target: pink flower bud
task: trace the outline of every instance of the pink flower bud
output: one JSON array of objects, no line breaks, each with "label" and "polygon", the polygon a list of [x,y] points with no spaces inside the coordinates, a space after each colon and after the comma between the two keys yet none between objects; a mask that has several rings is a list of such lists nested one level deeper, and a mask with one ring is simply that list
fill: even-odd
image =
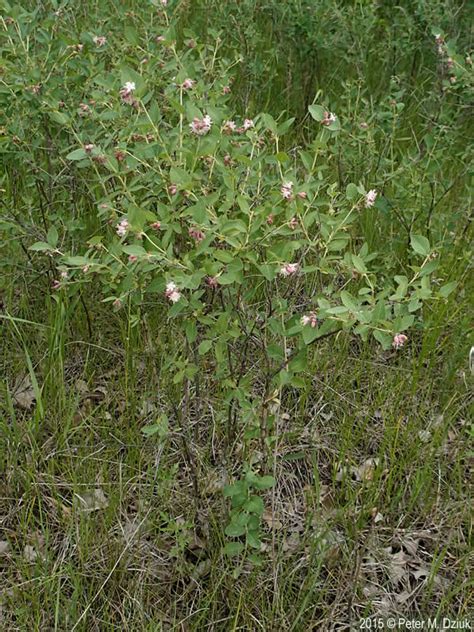
[{"label": "pink flower bud", "polygon": [[206,279],[206,284],[210,287],[214,288],[218,286],[218,281],[217,277],[213,276],[208,276]]}]

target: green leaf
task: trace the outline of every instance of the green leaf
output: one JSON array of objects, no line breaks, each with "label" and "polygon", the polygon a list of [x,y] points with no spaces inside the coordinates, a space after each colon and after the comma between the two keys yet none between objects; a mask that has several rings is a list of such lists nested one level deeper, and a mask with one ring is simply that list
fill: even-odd
[{"label": "green leaf", "polygon": [[452,281],[452,282],[446,284],[442,286],[439,290],[438,294],[444,298],[447,298],[454,290],[457,286],[457,282],[456,281]]},{"label": "green leaf", "polygon": [[[307,361],[307,353],[306,348],[303,348],[290,362],[288,366],[289,371],[296,373],[306,370],[308,364]],[[310,329],[314,329],[306,326],[305,329],[309,328]]]},{"label": "green leaf", "polygon": [[87,155],[87,154],[83,148],[79,148],[71,152],[66,156],[66,160],[77,161],[84,159]]},{"label": "green leaf", "polygon": [[186,323],[185,328],[186,336],[189,343],[192,343],[196,340],[197,336],[197,328],[196,324],[194,320],[190,320]]},{"label": "green leaf", "polygon": [[225,534],[230,537],[239,537],[245,534],[247,530],[246,525],[239,524],[231,522],[225,529]]},{"label": "green leaf", "polygon": [[29,250],[38,251],[49,251],[53,250],[53,249],[49,243],[39,241],[41,242],[39,242],[34,243],[31,247],[30,245]]},{"label": "green leaf", "polygon": [[275,482],[275,478],[269,475],[265,475],[267,476],[262,476],[260,477],[252,483],[253,487],[254,487],[259,490],[268,489],[274,486]]},{"label": "green leaf", "polygon": [[312,118],[317,121],[320,122],[324,119],[326,110],[322,106],[316,105],[313,104],[308,107],[308,110]]},{"label": "green leaf", "polygon": [[253,495],[249,499],[244,505],[244,509],[250,513],[256,514],[261,516],[264,510],[264,505],[263,500],[259,496]]},{"label": "green leaf", "polygon": [[411,237],[411,245],[414,251],[419,254],[426,257],[430,254],[431,250],[430,244],[428,239],[421,235],[417,234],[413,234]]},{"label": "green leaf", "polygon": [[347,185],[346,190],[346,198],[350,201],[356,200],[360,197],[357,186],[355,184],[351,183]]},{"label": "green leaf", "polygon": [[199,355],[205,355],[212,347],[213,341],[211,340],[204,340],[199,344],[198,351]]},{"label": "green leaf", "polygon": [[358,255],[352,254],[352,258],[353,264],[357,272],[361,274],[367,274],[367,269],[363,260]]},{"label": "green leaf", "polygon": [[244,549],[244,545],[242,543],[238,542],[228,542],[223,548],[223,550],[224,554],[230,557],[239,555],[243,550]]},{"label": "green leaf", "polygon": [[342,290],[340,294],[341,302],[342,300],[343,305],[353,312],[358,310],[360,306],[359,305],[351,294],[345,290]]},{"label": "green leaf", "polygon": [[246,538],[246,540],[249,546],[255,549],[260,550],[261,546],[261,542],[259,538],[258,537],[258,531],[254,532],[248,532]]},{"label": "green leaf", "polygon": [[392,336],[385,332],[383,332],[379,330],[374,330],[373,333],[374,338],[381,344],[384,350],[388,350],[391,347],[392,343]]},{"label": "green leaf", "polygon": [[142,257],[147,256],[147,252],[142,246],[138,245],[125,245],[122,249],[125,254],[134,256],[138,257]]},{"label": "green leaf", "polygon": [[53,226],[51,226],[48,231],[47,235],[47,239],[48,243],[52,246],[53,250],[57,245],[59,237],[57,229]]},{"label": "green leaf", "polygon": [[81,256],[72,256],[64,258],[64,262],[69,266],[78,267],[82,267],[86,265],[90,265],[91,261],[85,257]]}]

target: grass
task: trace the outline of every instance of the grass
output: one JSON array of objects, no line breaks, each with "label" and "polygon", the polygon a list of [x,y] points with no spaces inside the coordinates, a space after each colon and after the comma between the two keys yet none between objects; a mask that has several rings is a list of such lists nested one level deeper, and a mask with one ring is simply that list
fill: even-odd
[{"label": "grass", "polygon": [[[470,470],[472,458],[472,379],[467,366],[472,307],[471,225],[466,134],[470,126],[460,97],[442,97],[432,85],[436,63],[427,29],[442,19],[462,50],[468,36],[460,24],[468,11],[463,3],[449,3],[455,17],[442,17],[446,2],[418,3],[416,12],[401,3],[400,17],[393,18],[385,1],[378,13],[363,3],[323,2],[308,15],[304,3],[243,2],[231,13],[222,2],[176,3],[178,33],[187,38],[187,27],[205,39],[210,15],[215,29],[224,28],[222,56],[244,51],[244,61],[235,83],[235,103],[298,116],[297,128],[284,149],[313,141],[304,112],[320,88],[353,120],[380,118],[379,132],[368,140],[354,128],[350,140],[358,150],[349,157],[334,156],[330,167],[341,184],[371,174],[396,210],[368,218],[360,229],[373,248],[409,267],[405,245],[412,227],[425,223],[440,247],[441,277],[459,282],[455,294],[425,307],[425,329],[414,332],[412,344],[401,354],[382,350],[345,334],[312,346],[302,388],[280,388],[271,401],[274,420],[268,428],[270,456],[263,454],[250,409],[229,447],[227,411],[213,375],[213,367],[202,358],[199,379],[189,381],[184,395],[170,373],[169,356],[187,353],[186,342],[169,333],[162,310],[154,304],[143,305],[141,326],[135,326],[135,306],[111,313],[93,285],[71,298],[50,292],[48,273],[6,229],[2,254],[2,370],[0,418],[2,476],[0,480],[0,623],[3,630],[147,630],[355,630],[366,617],[395,615],[419,620],[434,617],[467,618],[472,598],[472,542]],[[277,484],[264,493],[264,550],[259,564],[222,556],[228,504],[222,493],[223,485],[241,475],[243,461],[274,474]],[[25,165],[9,166],[0,184],[9,204],[4,219],[33,217],[25,236],[36,238],[38,219],[29,207],[39,199],[22,176]],[[70,20],[73,32],[103,24],[117,30],[130,20],[117,3],[109,2],[110,16],[99,4],[89,2]],[[242,385],[258,395],[263,389],[258,355]],[[388,118],[395,90],[405,90],[406,117]],[[130,1],[126,7],[141,25],[152,19],[151,9]],[[149,438],[141,430],[165,412],[170,424]],[[311,55],[317,20],[327,27],[327,42]],[[54,193],[54,213],[62,213],[69,192],[61,185]],[[80,212],[94,221],[90,201],[78,195]],[[262,91],[258,79],[264,71],[270,78]],[[361,36],[371,26],[367,52]],[[458,106],[461,116],[450,121],[449,114]],[[51,11],[50,3],[39,3],[38,10]],[[426,138],[433,128],[434,142]]]}]

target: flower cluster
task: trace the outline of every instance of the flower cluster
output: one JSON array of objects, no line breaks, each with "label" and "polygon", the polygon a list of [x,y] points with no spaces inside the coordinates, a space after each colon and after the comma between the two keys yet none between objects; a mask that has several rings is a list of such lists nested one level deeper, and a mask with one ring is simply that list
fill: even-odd
[{"label": "flower cluster", "polygon": [[133,107],[137,107],[138,103],[137,99],[132,95],[136,89],[136,84],[130,81],[126,82],[119,92],[122,101],[133,106]]},{"label": "flower cluster", "polygon": [[210,131],[212,123],[212,119],[209,115],[205,115],[202,119],[195,117],[190,125],[191,132],[199,136],[205,135]]},{"label": "flower cluster", "polygon": [[127,219],[126,218],[121,220],[116,229],[117,235],[120,237],[124,237],[127,233],[129,231],[130,225]]},{"label": "flower cluster", "polygon": [[107,40],[105,36],[94,36],[93,39],[94,44],[99,47],[101,47],[105,45],[107,41]]},{"label": "flower cluster", "polygon": [[377,197],[377,193],[376,190],[372,189],[370,190],[369,190],[365,197],[365,204],[366,208],[369,208],[373,206]]},{"label": "flower cluster", "polygon": [[328,126],[336,121],[337,119],[336,115],[328,111],[324,112],[324,117],[321,121],[322,126],[323,125]]},{"label": "flower cluster", "polygon": [[397,333],[394,337],[393,339],[392,346],[396,349],[402,348],[405,344],[407,342],[408,338],[405,334]]},{"label": "flower cluster", "polygon": [[185,79],[181,85],[181,88],[184,90],[189,90],[193,88],[196,82],[192,79],[188,78],[186,79]]},{"label": "flower cluster", "polygon": [[297,263],[285,263],[280,269],[280,275],[284,277],[288,277],[293,275],[297,273],[299,269],[299,264]]},{"label": "flower cluster", "polygon": [[313,310],[309,314],[305,315],[302,316],[301,321],[300,321],[303,326],[307,326],[308,325],[313,328],[317,328],[318,322],[316,314]]},{"label": "flower cluster", "polygon": [[204,232],[199,229],[195,227],[193,227],[189,229],[188,233],[191,238],[198,242],[204,240],[205,236]]},{"label": "flower cluster", "polygon": [[222,128],[222,132],[226,134],[231,134],[233,133],[242,134],[254,127],[254,121],[251,119],[245,119],[242,126],[238,127],[234,120],[229,120],[225,121]]},{"label": "flower cluster", "polygon": [[173,303],[175,303],[179,301],[182,295],[181,294],[180,290],[179,290],[174,282],[171,281],[167,283],[165,293],[165,297],[171,301]]},{"label": "flower cluster", "polygon": [[289,200],[293,199],[293,182],[289,181],[283,183],[280,190],[281,194],[284,199]]}]

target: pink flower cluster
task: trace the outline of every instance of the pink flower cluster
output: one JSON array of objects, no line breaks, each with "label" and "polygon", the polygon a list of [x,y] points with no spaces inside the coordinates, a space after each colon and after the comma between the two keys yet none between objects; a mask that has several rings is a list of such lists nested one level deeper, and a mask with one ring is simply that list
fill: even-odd
[{"label": "pink flower cluster", "polygon": [[405,335],[400,333],[396,333],[393,339],[392,346],[396,349],[402,348],[405,344],[409,338]]},{"label": "pink flower cluster", "polygon": [[328,111],[324,112],[324,117],[321,121],[322,126],[323,125],[328,126],[336,121],[337,119],[336,115]]},{"label": "pink flower cluster", "polygon": [[104,36],[94,36],[93,39],[94,44],[96,44],[96,46],[101,47],[105,45],[107,41],[107,38]]},{"label": "pink flower cluster", "polygon": [[370,190],[369,190],[365,197],[365,204],[366,208],[369,208],[373,206],[377,197],[377,193],[376,190],[372,189]]},{"label": "pink flower cluster", "polygon": [[285,263],[280,269],[279,274],[285,278],[293,275],[297,273],[299,269],[299,264],[297,263]]},{"label": "pink flower cluster", "polygon": [[289,200],[293,199],[293,182],[289,181],[283,183],[280,190],[281,194],[284,199]]},{"label": "pink flower cluster", "polygon": [[199,229],[196,227],[191,227],[188,232],[189,236],[198,242],[204,240],[205,236],[204,232]]},{"label": "pink flower cluster", "polygon": [[130,227],[130,225],[127,219],[122,219],[118,225],[116,229],[117,235],[120,237],[124,237],[127,233]]},{"label": "pink flower cluster", "polygon": [[133,95],[137,85],[133,82],[126,82],[119,92],[121,98],[123,102],[131,105],[134,107],[138,107],[138,101]]},{"label": "pink flower cluster", "polygon": [[316,313],[312,310],[309,314],[305,315],[302,316],[300,323],[304,326],[310,325],[313,328],[317,327],[318,323]]},{"label": "pink flower cluster", "polygon": [[289,221],[289,227],[293,230],[295,230],[297,227],[299,223],[297,217],[293,216]]},{"label": "pink flower cluster", "polygon": [[181,294],[180,290],[179,290],[174,282],[171,281],[167,283],[165,293],[165,297],[171,301],[173,303],[175,303],[179,301],[182,295]]},{"label": "pink flower cluster", "polygon": [[188,78],[186,79],[185,79],[181,85],[181,88],[184,90],[189,90],[193,88],[196,82],[192,79]]},{"label": "pink flower cluster", "polygon": [[205,135],[210,131],[212,123],[212,119],[209,115],[205,115],[202,119],[195,117],[190,125],[191,132],[199,136]]},{"label": "pink flower cluster", "polygon": [[241,127],[237,127],[237,125],[234,120],[229,120],[225,121],[222,128],[222,132],[226,134],[236,133],[238,134],[242,134],[254,127],[254,121],[251,119],[245,119]]}]

